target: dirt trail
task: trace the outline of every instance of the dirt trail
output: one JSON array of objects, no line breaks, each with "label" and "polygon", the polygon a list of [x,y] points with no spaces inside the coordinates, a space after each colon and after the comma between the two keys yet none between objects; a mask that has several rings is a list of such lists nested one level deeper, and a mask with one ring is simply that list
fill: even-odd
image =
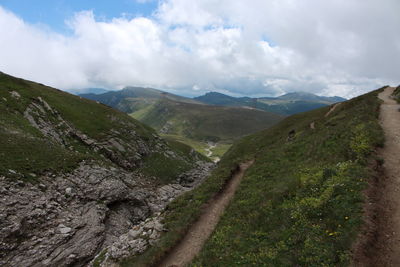
[{"label": "dirt trail", "polygon": [[335,109],[342,103],[337,103],[333,105],[330,109],[325,115],[325,117],[328,117],[331,113],[335,111]]},{"label": "dirt trail", "polygon": [[202,247],[213,231],[225,209],[233,197],[235,192],[241,181],[247,168],[253,164],[253,160],[249,162],[240,165],[240,169],[232,178],[228,183],[225,188],[209,205],[199,219],[189,230],[187,235],[184,238],[158,266],[163,267],[178,266],[176,267],[184,266],[191,262],[195,256],[199,253]]},{"label": "dirt trail", "polygon": [[400,114],[399,110],[400,106],[396,101],[390,98],[395,88],[389,87],[379,94],[379,98],[384,101],[381,106],[380,113],[380,122],[385,134],[385,147],[379,151],[379,156],[384,159],[383,172],[381,176],[375,181],[373,197],[369,197],[372,213],[369,217],[373,229],[369,229],[369,239],[362,249],[361,256],[356,256],[356,261],[354,265],[364,267],[371,266],[400,266]]}]

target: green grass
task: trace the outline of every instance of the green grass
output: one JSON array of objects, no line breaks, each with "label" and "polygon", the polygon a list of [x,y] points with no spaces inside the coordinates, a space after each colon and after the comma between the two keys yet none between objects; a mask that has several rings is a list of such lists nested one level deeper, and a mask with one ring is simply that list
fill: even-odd
[{"label": "green grass", "polygon": [[[154,153],[145,159],[144,163],[141,169],[146,175],[157,177],[158,182],[162,184],[166,184],[172,182],[182,173],[189,170],[193,167],[193,162],[198,160],[205,161],[209,161],[209,159],[203,155],[193,150],[193,148],[184,143],[174,140],[166,139],[167,144],[173,149],[177,158],[174,158],[168,155],[161,153]],[[180,160],[176,159],[180,157]]]},{"label": "green grass", "polygon": [[102,251],[95,259],[93,263],[93,267],[100,267],[102,262],[104,261],[106,256],[107,250],[108,249],[106,249]]},{"label": "green grass", "polygon": [[[205,156],[207,156],[206,148],[210,146],[206,143],[208,142],[203,142],[192,139],[186,138],[182,136],[176,135],[163,134],[162,136],[167,140],[172,141],[177,141],[181,143],[183,143],[191,147],[201,154]],[[213,159],[217,157],[220,158],[226,153],[231,146],[231,144],[229,143],[224,143],[220,142],[216,144],[216,145],[212,150],[211,148],[212,154],[211,159]]]},{"label": "green grass", "polygon": [[[357,98],[342,104],[329,117],[325,119],[326,108],[290,117],[271,129],[244,139],[230,151],[240,157],[236,149],[241,148],[247,150],[244,154],[253,154],[256,160],[255,164],[249,169],[232,203],[226,211],[216,230],[194,262],[193,266],[330,266],[348,266],[350,258],[350,247],[356,238],[362,222],[363,191],[372,174],[367,165],[368,158],[376,146],[383,146],[383,134],[378,122],[379,101],[376,92]],[[287,141],[287,135],[293,128],[297,132],[293,141]],[[312,130],[309,125],[315,121],[316,129]]]},{"label": "green grass", "polygon": [[[149,266],[161,259],[184,235],[191,224],[198,218],[203,206],[214,194],[220,190],[237,164],[255,158],[255,163],[247,172],[231,204],[226,211],[212,236],[192,265],[198,266],[344,266],[349,264],[351,245],[359,232],[362,221],[363,190],[373,171],[368,168],[367,162],[375,147],[384,145],[383,134],[378,122],[379,108],[380,103],[376,91],[341,104],[329,117],[324,118],[329,107],[289,117],[272,128],[244,138],[231,147],[222,159],[218,167],[213,173],[201,186],[177,199],[169,205],[165,221],[168,231],[161,237],[161,241],[142,255],[122,261],[122,266]],[[294,139],[288,141],[288,135],[294,129],[296,133]],[[315,122],[315,130],[310,128],[310,122]]]},{"label": "green grass", "polygon": [[398,102],[400,103],[400,86],[399,86],[394,90],[393,95]]},{"label": "green grass", "polygon": [[136,111],[130,114],[130,116],[131,116],[136,119],[139,120],[139,121],[143,119],[147,113],[151,110],[152,106],[150,103],[149,105],[143,106],[145,107],[140,108]]},{"label": "green grass", "polygon": [[206,151],[204,150],[209,146],[204,142],[195,140],[187,138],[183,136],[170,134],[161,134],[161,136],[167,140],[173,141],[177,141],[186,144],[194,149],[198,152],[204,155],[206,155]]},{"label": "green grass", "polygon": [[216,147],[212,149],[211,150],[213,154],[212,153],[212,157],[215,157],[222,158],[222,157],[229,149],[232,145],[233,144],[225,143],[217,143]]}]

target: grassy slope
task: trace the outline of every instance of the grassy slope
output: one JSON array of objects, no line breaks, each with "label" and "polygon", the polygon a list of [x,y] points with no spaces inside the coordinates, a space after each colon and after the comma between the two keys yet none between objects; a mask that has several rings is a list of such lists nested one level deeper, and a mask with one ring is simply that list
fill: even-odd
[{"label": "grassy slope", "polygon": [[[376,146],[383,144],[383,134],[378,123],[379,103],[375,92],[354,99],[343,104],[327,118],[325,118],[326,108],[291,117],[272,129],[246,138],[230,152],[239,157],[242,152],[235,151],[245,149],[245,154],[253,154],[256,159],[254,166],[249,170],[234,199],[211,238],[196,261],[194,265],[207,266],[232,266],[236,265],[257,266],[261,265],[284,266],[292,266],[298,264],[302,266],[318,266],[347,265],[349,261],[349,250],[362,222],[362,191],[371,175],[367,166],[367,158]],[[293,129],[297,130],[294,141],[287,142],[287,133]],[[309,125],[314,121],[316,129],[312,130]]]},{"label": "grassy slope", "polygon": [[394,96],[399,103],[400,103],[400,84],[395,90],[393,93]]},{"label": "grassy slope", "polygon": [[[220,190],[233,169],[241,162],[254,158],[256,162],[248,171],[232,202],[212,236],[193,265],[198,266],[291,266],[298,264],[302,266],[327,266],[348,264],[350,247],[360,228],[362,212],[362,191],[373,172],[367,168],[367,159],[375,147],[383,144],[383,136],[378,121],[379,101],[375,92],[353,99],[342,104],[328,118],[324,117],[329,107],[289,117],[270,129],[244,138],[234,145],[223,158],[218,167],[209,179],[194,191],[188,193],[174,201],[170,206],[165,222],[168,230],[157,245],[138,257],[123,262],[121,266],[146,266],[157,261],[184,235],[190,224],[196,220],[201,212],[201,206]],[[287,141],[288,134],[293,129],[297,132],[293,141]],[[315,122],[315,130],[310,128],[310,122]]]},{"label": "grassy slope", "polygon": [[231,141],[248,134],[267,128],[281,120],[283,116],[257,110],[243,108],[221,107],[217,106],[201,105],[164,100],[157,103],[141,120],[145,124],[149,125],[157,130],[161,130],[167,122],[171,123],[167,134],[173,134],[200,141],[206,140],[215,141]]},{"label": "grassy slope", "polygon": [[257,107],[267,111],[276,113],[280,114],[289,115],[298,114],[296,113],[304,112],[323,107],[328,105],[327,103],[323,103],[307,101],[280,101],[277,103],[274,101],[262,100],[262,99],[258,101]]},{"label": "grassy slope", "polygon": [[207,157],[207,153],[206,149],[208,148],[211,150],[212,154],[209,158],[212,160],[217,159],[215,158],[220,158],[228,151],[232,144],[228,143],[221,143],[223,142],[216,143],[214,148],[210,148],[210,146],[205,142],[198,141],[193,139],[186,138],[182,136],[176,135],[163,134],[161,135],[164,139],[172,141],[177,141],[185,144],[191,147],[201,154]]},{"label": "grassy slope", "polygon": [[[0,175],[13,176],[10,170],[18,172],[26,178],[31,178],[46,171],[58,172],[71,170],[81,161],[85,159],[100,160],[107,164],[111,164],[97,153],[71,138],[71,149],[67,149],[46,138],[24,118],[23,113],[30,104],[39,97],[43,98],[54,109],[58,111],[63,118],[80,131],[99,142],[103,141],[111,135],[116,136],[114,129],[122,132],[117,137],[130,144],[135,144],[139,140],[151,147],[157,144],[154,130],[123,113],[106,106],[39,84],[0,73]],[[188,167],[185,161],[168,162],[169,166],[176,166],[177,171]],[[150,157],[144,160],[144,171],[155,166],[154,160]],[[168,180],[162,169],[157,169],[158,173],[153,173],[164,181]],[[171,148],[178,154],[187,158],[191,157],[177,148]],[[21,98],[12,97],[11,92],[17,92]],[[133,130],[137,135],[125,134]],[[169,159],[161,156],[161,162]]]}]

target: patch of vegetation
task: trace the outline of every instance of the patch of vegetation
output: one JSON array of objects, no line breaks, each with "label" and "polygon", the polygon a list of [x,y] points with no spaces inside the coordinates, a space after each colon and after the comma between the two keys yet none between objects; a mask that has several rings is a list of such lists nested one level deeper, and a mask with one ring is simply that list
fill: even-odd
[{"label": "patch of vegetation", "polygon": [[[46,172],[64,172],[72,170],[82,160],[90,158],[94,158],[82,153],[74,152],[61,148],[60,146],[42,138],[27,138],[21,134],[17,133],[8,133],[3,130],[5,129],[0,129],[0,173],[9,177],[14,176],[17,178],[21,178],[32,182],[36,180],[36,175]],[[13,175],[15,171],[17,175]]]},{"label": "patch of vegetation", "polygon": [[183,136],[176,135],[170,134],[161,134],[161,136],[165,139],[169,141],[177,141],[185,144],[191,147],[203,155],[206,155],[206,151],[205,150],[208,146],[206,142],[199,141],[187,138]]},{"label": "patch of vegetation", "polygon": [[204,161],[211,161],[207,157],[197,152],[191,147],[181,142],[175,140],[167,139],[166,141],[170,148],[174,151],[174,155],[169,154],[165,153],[154,153],[146,158],[143,166],[141,169],[144,173],[150,176],[156,177],[158,182],[161,184],[166,184],[175,181],[180,174],[191,169],[193,166],[194,162],[199,160]]},{"label": "patch of vegetation", "polygon": [[[209,144],[207,142],[203,141],[197,141],[192,139],[186,138],[182,136],[176,135],[163,134],[162,136],[167,140],[170,141],[175,141],[186,144],[187,145],[194,149],[201,154],[206,158],[209,160],[207,157],[207,153],[206,149],[209,148]],[[219,142],[215,144],[215,147],[211,149],[212,153],[211,160],[215,159],[216,157],[221,158],[226,151],[232,146],[230,145],[232,144],[228,143]]]},{"label": "patch of vegetation", "polygon": [[394,90],[393,95],[397,101],[398,102],[400,103],[400,86],[399,86]]},{"label": "patch of vegetation", "polygon": [[[326,117],[329,107],[291,116],[272,128],[244,138],[232,146],[222,159],[219,166],[201,186],[177,199],[169,205],[165,221],[168,232],[163,235],[160,242],[141,255],[124,261],[121,266],[148,266],[160,260],[184,235],[191,224],[198,218],[204,204],[220,191],[226,181],[240,162],[255,158],[255,163],[247,172],[232,202],[224,214],[215,231],[192,266],[346,266],[349,262],[349,250],[359,231],[362,220],[363,190],[373,171],[367,167],[367,159],[376,146],[384,146],[383,134],[378,122],[380,100],[377,99],[378,90],[345,102],[337,107],[335,111]],[[314,121],[315,130],[309,126]]]},{"label": "patch of vegetation", "polygon": [[107,249],[104,250],[97,256],[93,262],[93,267],[100,267],[102,262],[104,261],[107,253]]},{"label": "patch of vegetation", "polygon": [[223,143],[219,142],[221,143],[217,143],[215,147],[211,149],[212,153],[212,157],[216,157],[221,158],[229,149],[232,145],[228,143]]}]

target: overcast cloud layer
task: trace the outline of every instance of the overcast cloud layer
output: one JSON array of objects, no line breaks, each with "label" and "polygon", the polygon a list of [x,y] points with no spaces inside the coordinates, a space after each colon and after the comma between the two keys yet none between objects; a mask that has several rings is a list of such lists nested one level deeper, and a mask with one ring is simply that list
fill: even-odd
[{"label": "overcast cloud layer", "polygon": [[254,0],[250,1],[232,0],[166,0],[161,2],[152,17],[140,17],[129,19],[122,17],[107,21],[98,20],[91,11],[82,11],[67,21],[74,33],[66,36],[51,31],[47,26],[29,25],[12,13],[0,7],[0,71],[63,89],[76,89],[88,87],[121,88],[128,85],[155,87],[186,95],[198,95],[204,92],[214,90],[231,94],[254,95],[276,95],[291,91],[301,90],[321,94],[351,97],[386,84],[398,85],[400,81],[400,1],[396,0]]}]

